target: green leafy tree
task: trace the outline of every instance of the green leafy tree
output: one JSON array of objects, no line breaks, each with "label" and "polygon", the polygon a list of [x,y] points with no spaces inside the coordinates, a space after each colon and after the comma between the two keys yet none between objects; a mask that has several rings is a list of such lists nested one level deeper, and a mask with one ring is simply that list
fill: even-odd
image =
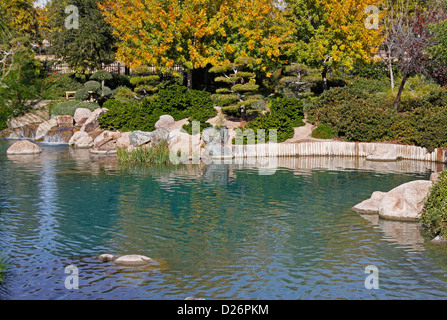
[{"label": "green leafy tree", "polygon": [[[44,13],[48,20],[47,24],[49,29],[48,36],[51,43],[50,52],[60,58],[72,68],[79,72],[87,72],[93,69],[101,69],[102,65],[113,62],[116,48],[111,26],[106,23],[99,9],[97,0],[74,0],[70,1],[62,0],[52,0],[47,5]],[[77,12],[69,10],[65,10],[72,8],[76,8]],[[77,13],[77,24],[74,23],[76,18]]]},{"label": "green leafy tree", "polygon": [[328,72],[333,68],[344,67],[351,70],[355,62],[362,61],[370,61],[376,53],[383,39],[383,35],[380,28],[367,28],[365,22],[368,17],[364,10],[371,5],[380,6],[383,0],[290,0],[286,2],[292,11],[296,27],[295,36],[298,42],[296,54],[297,60],[320,70],[324,89],[328,89],[327,78]]}]

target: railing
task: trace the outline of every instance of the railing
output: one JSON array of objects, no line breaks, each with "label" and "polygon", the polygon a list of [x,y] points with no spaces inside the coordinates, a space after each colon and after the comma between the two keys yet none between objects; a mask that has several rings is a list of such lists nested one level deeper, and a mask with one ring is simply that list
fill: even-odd
[{"label": "railing", "polygon": [[[124,64],[120,62],[114,62],[114,63],[103,65],[102,70],[108,71],[112,74],[123,75],[129,75],[133,74],[133,70]],[[66,64],[50,64],[44,61],[44,68],[47,73],[61,73],[63,74],[68,73],[72,73],[76,72]],[[184,68],[180,64],[176,64],[172,69],[173,72],[177,72],[184,73]],[[149,74],[157,74],[156,67],[149,67]]]}]

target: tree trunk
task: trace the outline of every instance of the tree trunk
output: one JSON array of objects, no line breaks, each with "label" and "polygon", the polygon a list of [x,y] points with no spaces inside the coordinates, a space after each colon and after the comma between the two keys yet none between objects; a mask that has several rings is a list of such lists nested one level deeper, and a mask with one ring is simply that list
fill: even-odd
[{"label": "tree trunk", "polygon": [[187,86],[189,90],[192,90],[192,71],[191,69],[187,71]]},{"label": "tree trunk", "polygon": [[328,69],[327,65],[324,65],[322,73],[323,87],[323,91],[327,91],[328,90],[327,75]]},{"label": "tree trunk", "polygon": [[407,75],[409,74],[404,74],[395,100],[394,103],[394,108],[397,112],[400,103],[401,97],[402,91],[403,93],[404,86],[409,76]]},{"label": "tree trunk", "polygon": [[392,58],[391,51],[389,48],[388,57],[388,64],[390,76],[391,88],[393,92],[395,86],[394,81],[394,75],[392,65]]}]

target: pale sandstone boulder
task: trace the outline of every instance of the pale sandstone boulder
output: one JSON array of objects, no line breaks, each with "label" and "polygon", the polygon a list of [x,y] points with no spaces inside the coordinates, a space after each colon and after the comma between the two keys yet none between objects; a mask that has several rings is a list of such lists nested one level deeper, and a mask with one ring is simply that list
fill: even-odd
[{"label": "pale sandstone boulder", "polygon": [[93,131],[99,127],[99,124],[97,120],[100,115],[105,112],[109,110],[105,108],[98,108],[94,110],[85,122],[83,126],[81,127],[81,131],[89,132]]},{"label": "pale sandstone boulder", "polygon": [[74,125],[74,120],[72,116],[68,115],[60,115],[55,117],[56,121],[57,119],[57,126],[62,127],[73,127]]},{"label": "pale sandstone boulder", "polygon": [[379,207],[380,203],[384,197],[384,196],[388,193],[384,192],[377,191],[372,194],[371,198],[364,201],[354,206],[352,209],[359,213],[364,214],[378,214],[379,212]]},{"label": "pale sandstone boulder", "polygon": [[93,146],[94,142],[93,138],[86,132],[84,131],[76,131],[72,137],[69,142],[69,145],[78,148],[90,148]]},{"label": "pale sandstone boulder", "polygon": [[92,111],[86,108],[77,108],[75,111],[74,116],[74,118],[73,116],[75,122],[78,123],[81,119],[86,118],[88,119],[91,116],[92,112]]},{"label": "pale sandstone boulder", "polygon": [[384,196],[379,205],[379,217],[392,220],[417,221],[421,216],[424,206],[424,201],[428,195],[433,182],[426,180],[418,180],[406,183],[395,188],[390,191]]},{"label": "pale sandstone boulder", "polygon": [[53,119],[55,118],[42,122],[41,125],[40,123],[36,131],[35,138],[36,141],[44,139],[44,138],[48,131],[50,131],[52,128],[57,126],[59,124],[58,123],[57,119]]},{"label": "pale sandstone boulder", "polygon": [[175,123],[175,121],[173,117],[169,115],[161,115],[159,119],[155,124],[155,128],[158,129],[162,128],[165,129],[169,130]]},{"label": "pale sandstone boulder", "polygon": [[7,152],[8,155],[27,155],[41,153],[42,151],[39,146],[27,140],[20,140],[11,145],[8,149]]},{"label": "pale sandstone boulder", "polygon": [[116,147],[118,148],[122,148],[126,149],[131,145],[129,137],[130,132],[123,132],[120,137],[116,140]]}]

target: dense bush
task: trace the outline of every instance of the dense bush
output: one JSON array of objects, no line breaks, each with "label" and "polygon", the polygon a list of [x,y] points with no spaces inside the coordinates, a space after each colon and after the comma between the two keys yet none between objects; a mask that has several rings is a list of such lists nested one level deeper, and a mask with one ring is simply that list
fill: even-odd
[{"label": "dense bush", "polygon": [[86,108],[92,111],[100,107],[97,103],[83,102],[76,100],[68,100],[70,101],[66,101],[58,103],[53,107],[51,108],[50,112],[52,116],[57,115],[69,115],[73,116],[77,108]]},{"label": "dense bush", "polygon": [[319,139],[330,139],[334,138],[334,133],[332,127],[328,125],[324,124],[322,124],[312,131],[312,137]]},{"label": "dense bush", "polygon": [[392,103],[385,103],[389,101],[386,97],[381,100],[377,96],[359,88],[345,87],[329,89],[311,104],[307,108],[309,121],[317,125],[326,124],[332,127],[336,136],[347,141],[360,141],[364,142],[379,141],[393,141],[405,144],[421,146],[427,148],[429,152],[438,147],[447,147],[447,131],[444,124],[447,123],[447,92],[438,90],[434,91],[419,99],[414,98],[412,105],[405,106],[407,112],[395,112],[392,107]]},{"label": "dense bush", "polygon": [[6,107],[0,107],[0,130],[7,128],[7,121],[12,114],[12,112]]},{"label": "dense bush", "polygon": [[45,79],[47,85],[45,91],[43,95],[43,99],[48,100],[55,100],[65,98],[66,91],[76,91],[82,88],[82,84],[76,80],[75,76],[70,74],[52,74]]},{"label": "dense bush", "polygon": [[357,88],[344,87],[331,89],[322,94],[318,100],[308,108],[308,120],[319,125],[326,124],[332,127],[336,136],[347,141],[361,141],[366,142],[373,141],[390,140],[389,131],[396,113],[389,107],[380,107],[368,101],[369,95]]},{"label": "dense bush", "polygon": [[277,115],[283,115],[287,117],[291,120],[293,127],[303,126],[303,122],[302,120],[304,116],[303,106],[303,102],[297,99],[293,98],[275,98],[270,101],[270,110],[272,114]]},{"label": "dense bush", "polygon": [[[257,143],[261,143],[271,141],[282,142],[294,136],[294,129],[291,120],[286,115],[280,114],[275,115],[269,112],[261,115],[254,120],[249,122],[243,127],[242,134],[237,134],[234,143],[237,144],[245,144],[253,142]],[[265,130],[264,135],[258,135],[258,129],[262,129]],[[270,129],[277,130],[274,136],[270,136]],[[255,135],[254,137],[250,136],[250,133]],[[249,130],[252,129],[253,131]]]},{"label": "dense bush", "polygon": [[[275,97],[269,102],[270,110],[253,120],[248,122],[246,126],[244,126],[244,131],[251,128],[255,137],[244,136],[238,135],[235,140],[234,143],[238,144],[254,142],[258,144],[258,140],[262,141],[277,140],[277,142],[282,142],[294,136],[294,127],[298,127],[306,124],[302,121],[304,113],[303,108],[303,103],[299,100],[295,98],[289,98]],[[265,129],[265,137],[257,135],[257,129]],[[271,129],[277,129],[276,137],[271,137],[269,131]],[[246,131],[246,133],[250,133],[250,131]],[[237,108],[233,111],[236,112]]]},{"label": "dense bush", "polygon": [[98,122],[101,128],[105,130],[136,131],[134,130],[151,131],[155,130],[154,126],[156,122],[163,113],[160,109],[154,109],[153,105],[149,103],[144,103],[137,101],[126,103],[116,100],[108,100],[103,106],[110,110],[104,113],[98,118]]},{"label": "dense bush", "polygon": [[428,229],[428,231],[434,235],[440,235],[447,240],[447,171],[443,171],[440,175],[439,179],[433,186],[430,190],[429,194],[426,200],[423,212],[420,220],[423,226]]},{"label": "dense bush", "polygon": [[191,121],[195,120],[203,123],[202,126],[208,126],[204,122],[218,113],[215,110],[209,93],[201,91],[192,90],[190,91],[185,87],[177,85],[173,85],[165,89],[160,90],[156,96],[147,97],[140,101],[125,102],[115,99],[106,101],[102,107],[110,109],[98,119],[101,128],[108,130],[135,131],[133,130],[153,131],[156,123],[161,115],[166,114],[173,116],[176,121],[189,117]]}]

